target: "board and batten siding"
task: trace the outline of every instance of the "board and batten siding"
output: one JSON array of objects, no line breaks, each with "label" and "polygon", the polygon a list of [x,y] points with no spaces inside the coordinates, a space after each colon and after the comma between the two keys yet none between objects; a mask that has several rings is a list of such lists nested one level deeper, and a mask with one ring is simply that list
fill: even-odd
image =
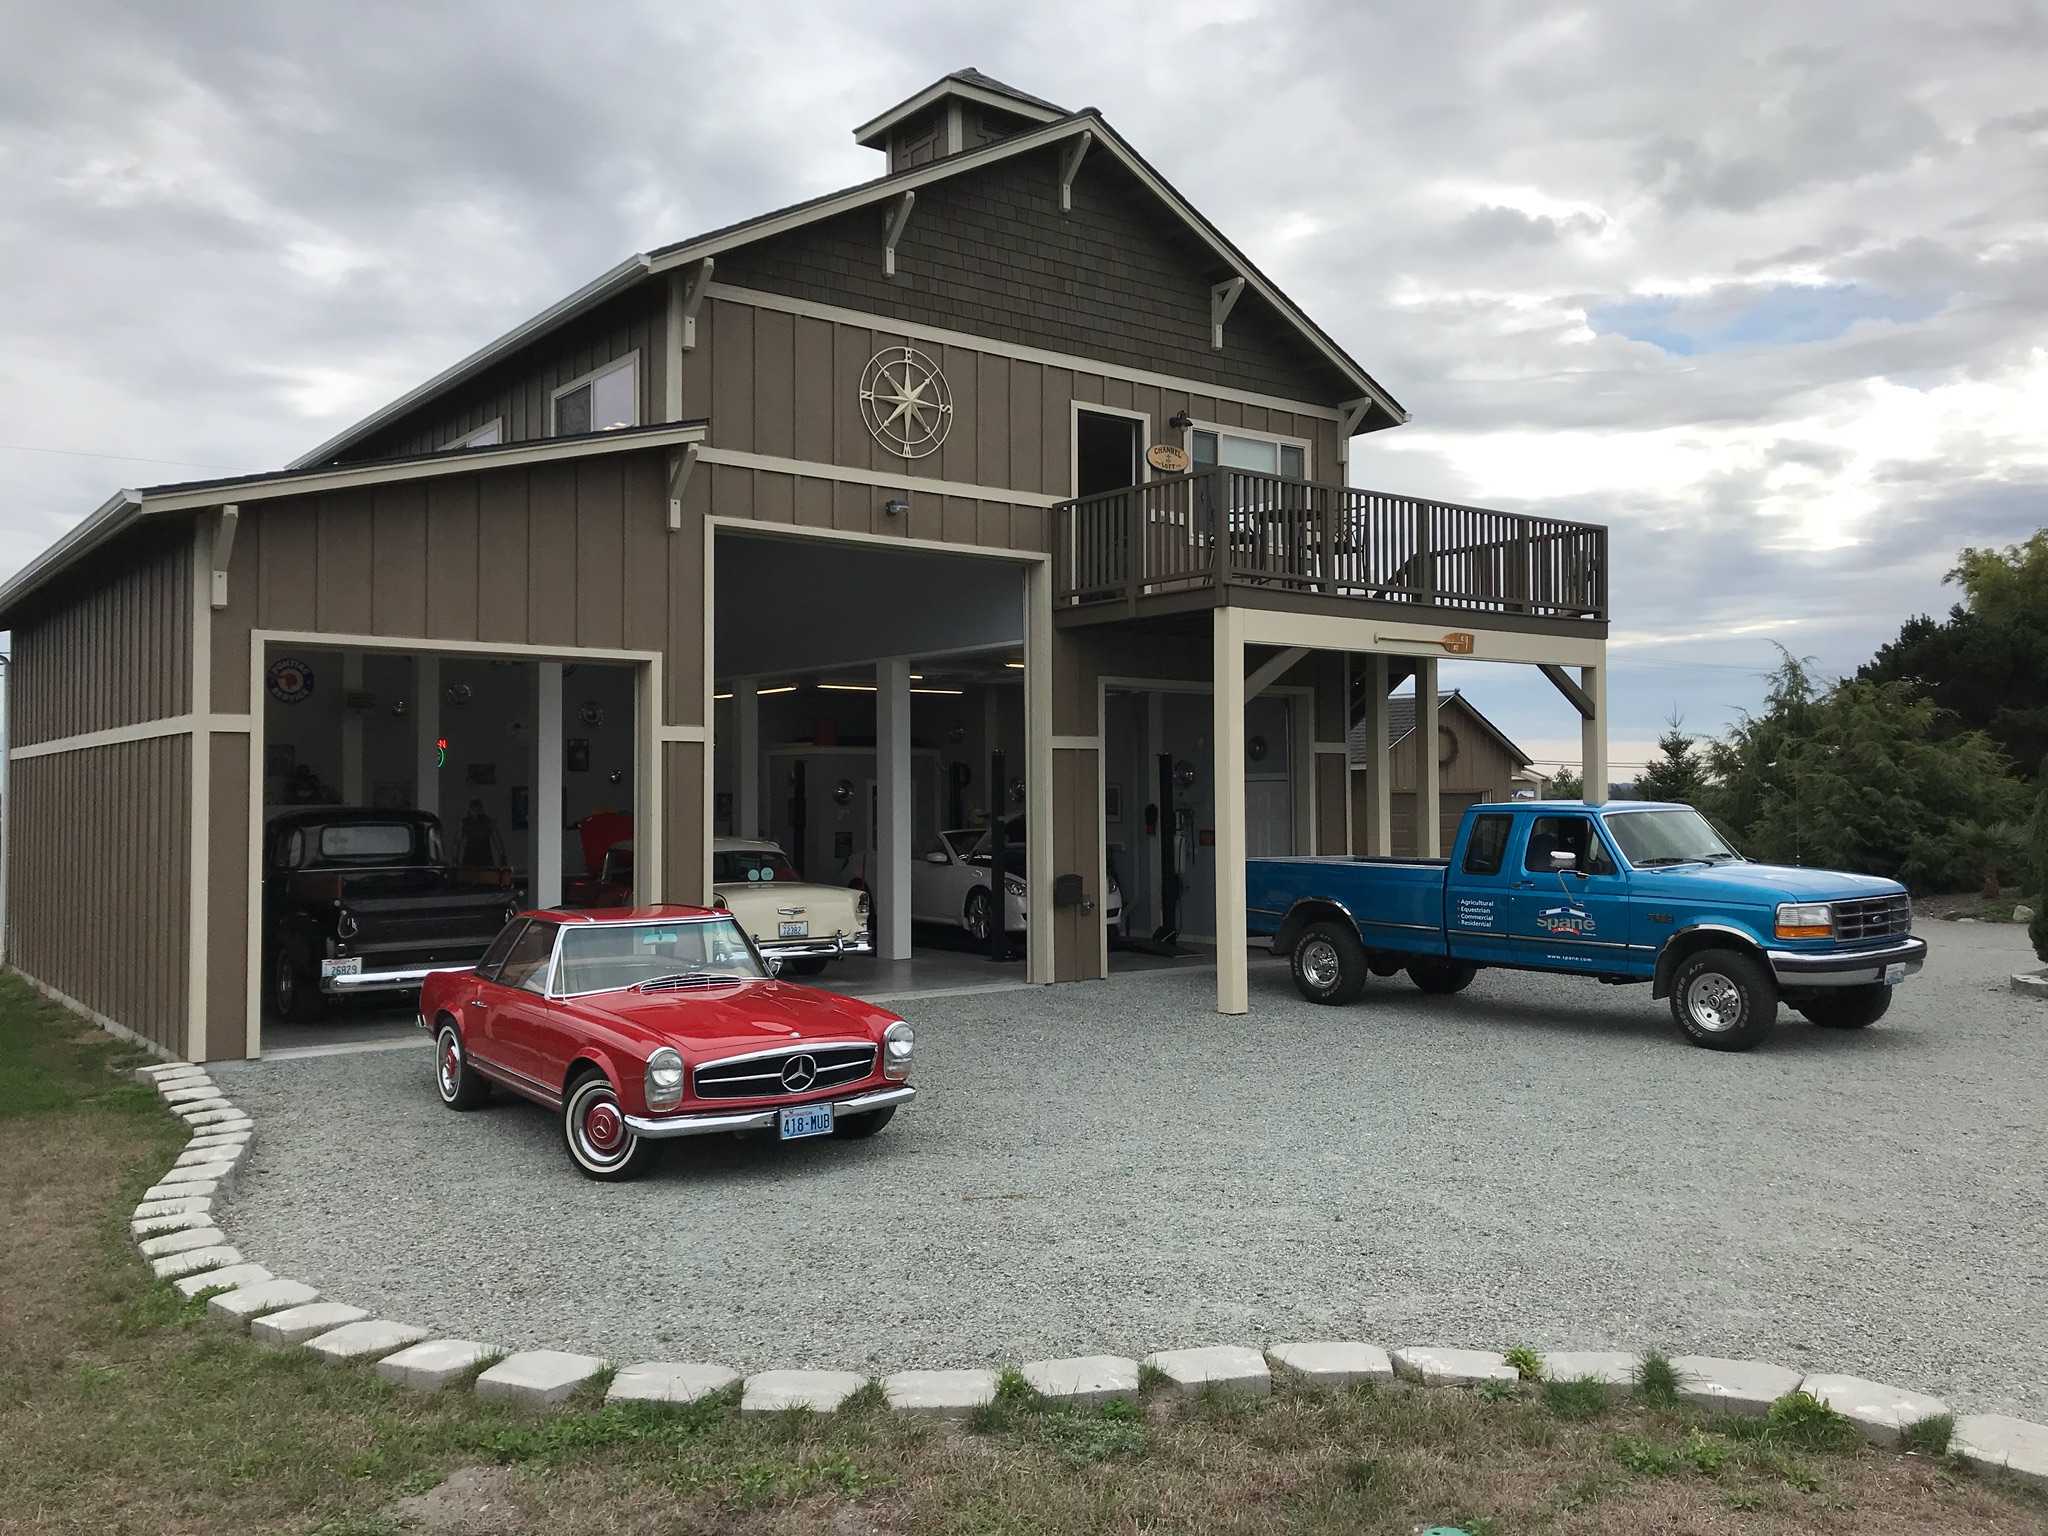
[{"label": "board and batten siding", "polygon": [[[1033,551],[1048,549],[1052,514],[1047,508],[918,490],[922,480],[1063,498],[1073,492],[1072,419],[1075,402],[1146,415],[1152,442],[1181,442],[1165,423],[1183,410],[1199,421],[1309,440],[1315,475],[1335,475],[1336,426],[1323,418],[1076,368],[1059,367],[966,346],[943,345],[891,330],[787,312],[734,298],[709,299],[698,316],[698,345],[683,357],[681,411],[684,420],[708,420],[707,445],[720,450],[848,468],[894,477],[894,486],[872,487],[760,469],[716,465],[715,509],[719,515]],[[876,440],[863,419],[859,396],[862,375],[877,352],[906,344],[925,352],[943,372],[955,408],[952,427],[938,452],[907,461]],[[900,492],[912,505],[907,517],[890,518],[881,507]]]},{"label": "board and batten siding", "polygon": [[665,420],[667,352],[665,287],[646,281],[524,348],[444,397],[424,403],[345,452],[344,461],[361,461],[435,452],[500,418],[506,444],[551,437],[551,403],[556,388],[637,351],[640,425]]},{"label": "board and batten siding", "polygon": [[185,1054],[189,996],[191,811],[190,734],[173,734],[15,760],[9,766],[8,963],[23,974],[176,1056]]},{"label": "board and batten siding", "polygon": [[139,529],[106,546],[67,577],[52,583],[14,623],[9,678],[9,746],[20,747],[183,715],[191,709],[190,678],[193,544],[188,524]]}]

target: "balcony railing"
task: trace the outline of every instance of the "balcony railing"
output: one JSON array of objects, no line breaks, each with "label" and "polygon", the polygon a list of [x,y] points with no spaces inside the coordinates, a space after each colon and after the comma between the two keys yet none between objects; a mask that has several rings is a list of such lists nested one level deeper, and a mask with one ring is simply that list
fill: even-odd
[{"label": "balcony railing", "polygon": [[1213,591],[1224,602],[1233,587],[1556,618],[1604,620],[1607,616],[1607,531],[1596,525],[1516,514],[1215,466],[1062,503],[1054,509],[1055,603],[1069,609],[1121,602],[1139,611],[1147,599]]}]

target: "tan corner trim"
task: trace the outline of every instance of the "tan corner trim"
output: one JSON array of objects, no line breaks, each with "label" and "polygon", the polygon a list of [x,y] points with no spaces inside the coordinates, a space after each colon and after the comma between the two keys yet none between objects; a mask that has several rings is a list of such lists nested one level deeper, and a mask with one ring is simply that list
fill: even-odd
[{"label": "tan corner trim", "polygon": [[[209,998],[208,975],[210,923],[211,730],[197,730],[190,736],[188,780],[192,801],[189,814],[188,991],[186,1058],[197,1060],[204,1051]],[[193,571],[191,601],[190,705],[194,722],[211,723],[211,643],[214,619],[211,599],[213,586],[212,533],[207,518],[193,519]]]},{"label": "tan corner trim", "polygon": [[1062,735],[1056,734],[1051,737],[1052,750],[1083,750],[1100,751],[1103,745],[1101,736],[1091,735]]},{"label": "tan corner trim", "polygon": [[254,731],[253,718],[246,714],[228,714],[214,713],[207,716],[207,731],[215,733],[245,733]]},{"label": "tan corner trim", "polygon": [[899,474],[707,446],[700,451],[699,462],[778,473],[883,489],[995,501],[1042,509],[1057,505],[1065,497],[1017,491],[985,484],[934,479],[915,474]]},{"label": "tan corner trim", "polygon": [[1335,422],[1341,420],[1342,412],[1325,404],[1280,397],[1005,341],[840,306],[819,303],[715,281],[706,288],[711,297],[793,315],[835,322],[1056,368],[1083,373]]},{"label": "tan corner trim", "polygon": [[1030,565],[1047,565],[1052,557],[1046,552],[967,544],[954,541],[934,540],[776,523],[766,523],[751,518],[713,515],[706,518],[706,523],[713,528],[753,536],[777,538],[804,538],[926,552],[950,553]]},{"label": "tan corner trim", "polygon": [[10,963],[0,969],[15,975],[45,998],[81,1016],[98,1027],[124,1038],[165,1060],[179,1059],[174,1052],[125,1025],[98,1011]]},{"label": "tan corner trim", "polygon": [[709,740],[709,732],[706,726],[699,724],[663,724],[657,728],[657,739],[663,742],[678,742],[701,743]]},{"label": "tan corner trim", "polygon": [[39,757],[193,732],[194,715],[186,714],[96,731],[11,748],[8,752],[10,761],[21,761]]}]

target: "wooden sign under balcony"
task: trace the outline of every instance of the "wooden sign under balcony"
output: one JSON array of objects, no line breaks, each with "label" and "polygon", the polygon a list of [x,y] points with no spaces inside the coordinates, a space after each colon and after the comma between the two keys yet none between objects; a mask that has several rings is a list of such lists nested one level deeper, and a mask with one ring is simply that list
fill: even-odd
[{"label": "wooden sign under balcony", "polygon": [[1147,461],[1153,469],[1162,473],[1182,473],[1188,470],[1190,462],[1188,453],[1182,448],[1173,444],[1159,443],[1150,447],[1147,453]]},{"label": "wooden sign under balcony", "polygon": [[1474,635],[1469,632],[1450,632],[1442,636],[1439,642],[1445,652],[1454,655],[1470,655],[1474,649]]}]

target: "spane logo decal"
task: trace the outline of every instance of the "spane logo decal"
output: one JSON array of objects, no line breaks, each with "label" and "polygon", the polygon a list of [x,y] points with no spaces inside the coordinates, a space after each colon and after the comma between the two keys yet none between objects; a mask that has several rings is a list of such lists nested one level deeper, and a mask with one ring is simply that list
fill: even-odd
[{"label": "spane logo decal", "polygon": [[1586,910],[1573,906],[1560,906],[1546,909],[1539,914],[1537,922],[1541,929],[1554,935],[1583,937],[1590,936],[1596,932],[1596,922]]}]

